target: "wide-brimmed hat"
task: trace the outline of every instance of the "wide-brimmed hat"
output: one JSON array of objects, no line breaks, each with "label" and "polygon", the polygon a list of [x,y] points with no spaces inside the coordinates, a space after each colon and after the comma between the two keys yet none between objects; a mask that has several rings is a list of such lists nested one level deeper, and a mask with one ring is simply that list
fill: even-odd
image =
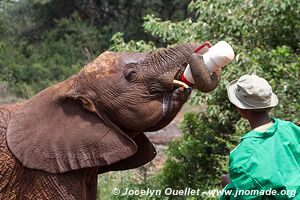
[{"label": "wide-brimmed hat", "polygon": [[252,74],[253,75],[245,75],[239,78],[238,80],[234,80],[228,84],[227,88],[227,92],[230,102],[239,108],[244,109],[262,109],[275,107],[278,103],[278,99],[276,95],[272,92],[272,88],[266,80],[256,75]]}]

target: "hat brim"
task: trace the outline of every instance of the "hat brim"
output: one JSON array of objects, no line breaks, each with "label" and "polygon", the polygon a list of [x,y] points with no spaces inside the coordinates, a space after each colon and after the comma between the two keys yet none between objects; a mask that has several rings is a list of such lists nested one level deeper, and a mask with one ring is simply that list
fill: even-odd
[{"label": "hat brim", "polygon": [[233,104],[239,108],[244,109],[253,109],[251,110],[258,109],[263,109],[275,107],[278,103],[278,99],[276,95],[277,94],[272,93],[271,100],[270,104],[267,106],[250,106],[244,103],[238,99],[234,91],[235,91],[236,87],[237,87],[237,83],[238,79],[230,82],[227,87],[227,94],[230,101]]}]

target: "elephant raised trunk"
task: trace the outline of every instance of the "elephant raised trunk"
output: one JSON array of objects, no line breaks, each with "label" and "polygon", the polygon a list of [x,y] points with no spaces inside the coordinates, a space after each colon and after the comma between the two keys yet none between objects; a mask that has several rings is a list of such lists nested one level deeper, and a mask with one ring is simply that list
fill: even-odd
[{"label": "elephant raised trunk", "polygon": [[[210,75],[204,64],[201,54],[205,53],[209,48],[204,48],[198,53],[193,53],[198,46],[198,45],[194,43],[190,43],[186,44],[178,45],[172,48],[166,49],[160,49],[149,54],[150,59],[152,59],[158,66],[159,64],[158,70],[159,78],[163,84],[169,83],[169,89],[174,80],[180,81],[183,72],[189,62],[195,83],[192,87],[201,91],[202,92],[209,92],[215,89],[220,79],[220,71],[218,70]],[[175,81],[175,85],[177,83],[179,82]]]}]

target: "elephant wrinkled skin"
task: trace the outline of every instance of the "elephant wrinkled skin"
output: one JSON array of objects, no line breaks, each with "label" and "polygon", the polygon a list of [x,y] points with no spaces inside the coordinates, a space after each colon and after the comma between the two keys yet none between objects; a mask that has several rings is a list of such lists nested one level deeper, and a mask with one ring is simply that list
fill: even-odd
[{"label": "elephant wrinkled skin", "polygon": [[143,132],[159,130],[171,122],[188,98],[191,91],[174,85],[172,81],[180,78],[188,62],[197,76],[196,83],[193,87],[205,92],[213,90],[217,85],[220,78],[220,71],[210,75],[203,64],[201,55],[193,54],[196,44],[184,44],[167,49],[160,49],[156,51],[145,53],[125,53],[105,52],[86,66],[77,74],[60,83],[45,89],[27,101],[17,104],[0,106],[0,199],[96,199],[97,175],[108,171],[129,169],[141,166],[152,160],[156,154],[155,148]]}]

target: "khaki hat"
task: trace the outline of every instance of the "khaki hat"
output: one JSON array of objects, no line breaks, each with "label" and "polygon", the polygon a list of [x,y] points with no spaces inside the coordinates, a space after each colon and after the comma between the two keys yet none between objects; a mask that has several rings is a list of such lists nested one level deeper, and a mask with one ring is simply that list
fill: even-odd
[{"label": "khaki hat", "polygon": [[276,95],[272,92],[272,88],[266,80],[256,75],[252,74],[253,75],[244,75],[237,80],[230,82],[227,87],[227,91],[228,97],[231,103],[232,103],[239,108],[244,109],[259,109],[270,108],[275,107],[278,103],[278,99]]}]

